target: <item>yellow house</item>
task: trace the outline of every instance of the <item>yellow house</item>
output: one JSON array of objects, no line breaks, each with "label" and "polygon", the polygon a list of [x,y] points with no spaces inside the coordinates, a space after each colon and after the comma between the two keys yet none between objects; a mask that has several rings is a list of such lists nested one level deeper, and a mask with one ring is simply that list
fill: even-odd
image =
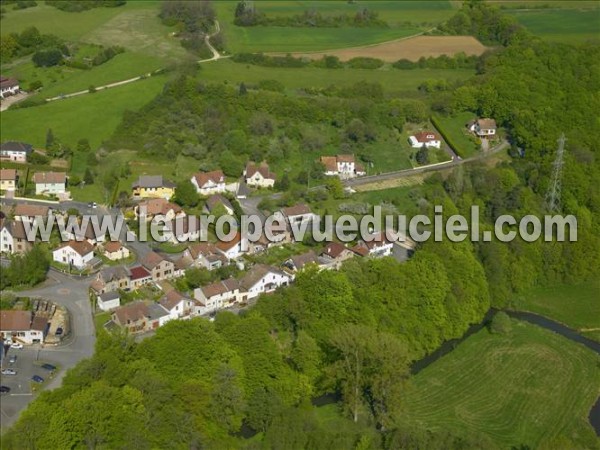
[{"label": "yellow house", "polygon": [[17,173],[15,169],[0,169],[0,190],[5,191],[11,191],[16,190],[18,177]]},{"label": "yellow house", "polygon": [[138,180],[132,184],[132,195],[134,199],[151,198],[163,198],[168,200],[174,195],[175,187],[174,183],[164,180],[162,176],[159,175],[155,176],[140,176]]}]

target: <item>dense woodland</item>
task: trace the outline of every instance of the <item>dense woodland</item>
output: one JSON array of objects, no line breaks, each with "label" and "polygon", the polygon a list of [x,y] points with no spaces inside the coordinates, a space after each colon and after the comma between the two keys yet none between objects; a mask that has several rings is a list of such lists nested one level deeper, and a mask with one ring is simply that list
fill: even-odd
[{"label": "dense woodland", "polygon": [[[240,316],[221,312],[213,323],[202,319],[168,324],[139,345],[125,337],[100,334],[95,355],[67,374],[62,388],[42,393],[3,438],[3,448],[301,448],[387,448],[495,448],[487,436],[452,436],[404,426],[402,392],[410,387],[409,365],[450,338],[461,336],[469,324],[479,322],[489,306],[508,307],[530,286],[587,280],[600,277],[600,124],[597,119],[600,101],[600,46],[593,44],[574,46],[543,42],[518,29],[518,39],[498,39],[498,28],[486,29],[498,16],[481,5],[467,5],[449,25],[469,18],[472,33],[493,36],[508,46],[483,60],[478,75],[457,89],[433,93],[431,108],[440,113],[467,111],[494,118],[508,130],[513,146],[509,160],[494,167],[487,165],[462,166],[445,179],[436,174],[414,190],[418,211],[433,214],[433,205],[443,205],[445,215],[468,211],[474,203],[482,208],[482,229],[488,229],[499,214],[545,214],[544,195],[549,183],[557,139],[562,131],[569,138],[563,178],[563,212],[578,217],[578,243],[511,242],[468,243],[430,242],[421,245],[412,260],[402,265],[392,260],[349,261],[340,272],[304,272],[291,287],[259,300],[256,306]],[[320,145],[314,136],[324,136],[336,145],[363,155],[372,139],[380,139],[382,127],[402,127],[415,100],[388,98],[375,87],[335,91],[335,95],[287,96],[273,90],[205,85],[187,74],[173,82],[142,112],[128,114],[108,146],[139,148],[147,154],[171,157],[182,151],[197,156],[208,169],[219,165],[231,176],[239,175],[243,160],[289,158]],[[324,392],[341,393],[348,426],[330,429],[318,421],[310,399]],[[252,440],[243,440],[235,435],[243,422],[263,434]],[[361,133],[348,133],[348,127],[355,122]]]}]

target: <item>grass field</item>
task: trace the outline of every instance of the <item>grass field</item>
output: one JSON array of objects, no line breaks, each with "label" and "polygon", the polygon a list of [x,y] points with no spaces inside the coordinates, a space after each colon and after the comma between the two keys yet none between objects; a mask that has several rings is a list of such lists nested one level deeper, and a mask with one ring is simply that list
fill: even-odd
[{"label": "grass field", "polygon": [[157,76],[108,90],[53,102],[40,106],[21,109],[4,111],[0,116],[0,122],[1,126],[0,137],[2,141],[13,140],[28,142],[38,147],[44,147],[47,128],[53,129],[54,135],[63,142],[74,147],[77,141],[82,138],[88,138],[93,148],[97,148],[101,142],[109,137],[120,122],[124,110],[136,110],[148,102],[161,91],[163,86],[167,79],[165,76]]},{"label": "grass field", "polygon": [[560,336],[530,324],[513,321],[513,331],[507,335],[493,335],[484,329],[459,345],[455,350],[415,376],[405,398],[405,421],[435,430],[451,430],[458,433],[478,432],[486,434],[502,448],[524,445],[534,448],[550,448],[543,443],[562,435],[579,445],[560,448],[591,448],[597,446],[597,438],[587,420],[588,413],[597,397],[600,386],[599,356],[584,347],[566,340]]},{"label": "grass field", "polygon": [[458,154],[463,158],[470,157],[480,150],[480,146],[475,141],[475,137],[469,133],[465,125],[476,117],[471,112],[466,112],[450,117],[436,116],[439,125],[444,129],[438,131],[442,132],[451,139],[458,148],[456,149]]},{"label": "grass field", "polygon": [[533,33],[548,40],[574,43],[579,42],[583,42],[589,39],[600,39],[600,8],[592,9],[565,9],[543,10],[544,9],[513,11],[507,9],[507,12],[515,17],[524,26]]},{"label": "grass field", "polygon": [[399,70],[388,67],[376,70],[360,69],[324,69],[312,67],[307,67],[298,69],[288,68],[274,68],[236,63],[230,60],[221,60],[216,62],[202,65],[199,78],[206,81],[255,84],[262,80],[276,80],[282,83],[287,89],[310,88],[325,88],[331,86],[349,86],[361,81],[379,82],[388,93],[398,93],[410,91],[415,91],[422,82],[429,79],[446,79],[449,83],[470,78],[476,72],[468,69],[431,69]]},{"label": "grass field", "polygon": [[544,288],[535,288],[526,293],[516,304],[518,309],[535,312],[563,323],[575,329],[595,329],[600,332],[600,285],[600,280],[596,280],[576,285],[562,285]]}]

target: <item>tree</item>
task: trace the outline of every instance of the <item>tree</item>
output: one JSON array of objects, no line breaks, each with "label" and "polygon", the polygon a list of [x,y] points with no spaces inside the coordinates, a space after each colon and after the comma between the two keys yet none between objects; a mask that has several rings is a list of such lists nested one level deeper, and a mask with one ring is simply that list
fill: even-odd
[{"label": "tree", "polygon": [[247,88],[244,82],[241,82],[239,86],[239,95],[242,96],[246,95],[248,92]]},{"label": "tree", "polygon": [[88,168],[86,168],[86,169],[83,180],[84,181],[86,185],[90,185],[94,183],[94,178],[92,173],[90,169]]},{"label": "tree", "polygon": [[53,146],[55,142],[55,138],[52,129],[49,128],[47,131],[46,136],[45,150],[50,150]]},{"label": "tree", "polygon": [[193,207],[199,203],[200,199],[195,187],[190,180],[186,179],[177,183],[175,190],[175,194],[174,201],[178,204],[182,206]]},{"label": "tree", "polygon": [[83,138],[78,141],[77,146],[76,148],[77,152],[89,152],[91,149],[91,147],[88,139]]},{"label": "tree", "polygon": [[415,158],[418,164],[422,165],[426,165],[429,161],[429,151],[427,147],[428,146],[422,145],[417,152],[415,156]]},{"label": "tree", "polygon": [[503,311],[499,311],[494,316],[490,325],[490,332],[497,334],[509,334],[512,328],[512,322],[509,316]]},{"label": "tree", "polygon": [[213,385],[214,385],[210,398],[210,411],[216,422],[229,432],[237,431],[241,425],[245,408],[245,404],[243,391],[238,381],[236,372],[231,367],[223,366],[216,375]]},{"label": "tree", "polygon": [[276,181],[276,188],[279,190],[283,191],[287,191],[290,187],[290,182],[288,173],[286,172],[280,179]]},{"label": "tree", "polygon": [[63,56],[61,50],[57,48],[52,48],[54,49],[40,50],[33,54],[32,60],[36,67],[49,67],[57,65],[62,62]]}]

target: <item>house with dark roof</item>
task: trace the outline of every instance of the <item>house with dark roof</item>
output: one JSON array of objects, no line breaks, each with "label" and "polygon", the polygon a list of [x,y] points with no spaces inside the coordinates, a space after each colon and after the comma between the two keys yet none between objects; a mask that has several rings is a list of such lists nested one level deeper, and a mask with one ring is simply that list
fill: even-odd
[{"label": "house with dark roof", "polygon": [[67,178],[65,172],[37,172],[33,175],[32,180],[35,185],[36,195],[53,195],[64,194],[66,191]]},{"label": "house with dark roof", "polygon": [[17,188],[18,182],[18,172],[14,169],[0,169],[0,191],[13,191]]},{"label": "house with dark roof", "polygon": [[292,272],[297,272],[302,270],[306,267],[310,265],[320,266],[321,262],[313,250],[304,253],[299,255],[294,255],[284,262],[283,266],[287,269]]},{"label": "house with dark roof", "polygon": [[215,214],[219,207],[222,207],[225,213],[229,215],[233,215],[234,211],[233,205],[231,203],[227,198],[220,194],[213,194],[208,197],[203,208],[203,211],[208,214]]},{"label": "house with dark roof", "polygon": [[208,172],[200,172],[195,174],[191,177],[191,181],[199,194],[206,196],[218,193],[224,193],[226,190],[225,177],[221,169]]},{"label": "house with dark roof", "polygon": [[28,241],[26,230],[23,222],[15,220],[14,221],[4,218],[0,220],[0,252],[10,254],[22,254],[30,250],[35,242]]},{"label": "house with dark roof", "polygon": [[94,249],[93,245],[86,241],[79,241],[71,240],[61,245],[53,251],[53,260],[60,263],[74,267],[81,270],[87,267],[94,257]]},{"label": "house with dark roof", "polygon": [[13,162],[26,163],[28,156],[32,153],[33,149],[32,145],[20,142],[8,141],[0,145],[0,160],[7,160]]},{"label": "house with dark roof", "polygon": [[124,266],[113,266],[111,267],[105,267],[97,273],[95,278],[90,285],[90,288],[93,293],[97,295],[118,290],[130,290],[130,271]]},{"label": "house with dark roof", "polygon": [[112,291],[101,294],[97,296],[97,306],[99,310],[105,311],[109,311],[120,307],[120,294],[116,291]]},{"label": "house with dark roof", "polygon": [[243,172],[243,176],[247,185],[250,186],[262,188],[272,188],[276,180],[275,173],[271,172],[267,163],[263,161],[260,165],[250,161],[247,164]]},{"label": "house with dark roof", "polygon": [[163,179],[162,175],[156,175],[150,176],[144,175],[146,176],[140,176],[132,185],[132,195],[134,199],[155,198],[163,198],[168,200],[175,194],[175,184],[169,181]]},{"label": "house with dark roof", "polygon": [[144,285],[149,283],[153,281],[152,273],[142,266],[136,266],[129,269],[130,276],[129,277],[130,283],[130,287],[132,290],[136,290]]},{"label": "house with dark roof", "polygon": [[19,93],[20,89],[19,82],[17,79],[3,76],[0,76],[0,98],[4,99],[9,96]]}]

